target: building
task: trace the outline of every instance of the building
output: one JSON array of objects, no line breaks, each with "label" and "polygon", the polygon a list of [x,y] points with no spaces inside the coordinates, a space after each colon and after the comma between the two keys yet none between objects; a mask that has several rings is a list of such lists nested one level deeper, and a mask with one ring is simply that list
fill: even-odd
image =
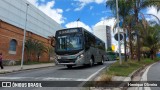
[{"label": "building", "polygon": [[95,35],[105,42],[105,45],[106,49],[110,47],[111,47],[111,28],[109,26],[103,25],[98,25],[100,26],[95,26],[93,29],[94,35]]},{"label": "building", "polygon": [[[26,0],[0,0],[0,52],[4,53],[3,54],[3,59],[6,60],[11,60],[20,61],[21,59],[23,37],[24,35],[24,28],[26,31],[27,29],[26,35],[26,39],[28,39],[30,37],[34,39],[38,40],[42,42],[47,46],[51,46],[51,40],[47,37],[55,35],[56,30],[61,29],[62,29],[61,25],[56,22],[31,4]],[[40,61],[45,61],[49,58],[47,54],[46,53],[41,56]],[[25,28],[26,25],[26,29]]]}]

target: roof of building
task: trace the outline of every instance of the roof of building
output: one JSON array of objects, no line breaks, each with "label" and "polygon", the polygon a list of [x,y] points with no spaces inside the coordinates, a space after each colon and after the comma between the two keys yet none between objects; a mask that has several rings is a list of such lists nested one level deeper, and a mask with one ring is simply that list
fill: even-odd
[{"label": "roof of building", "polygon": [[[52,19],[45,14],[41,11],[31,4],[26,0],[0,0],[0,19],[11,24],[23,29],[25,29],[25,25],[26,26],[26,30],[39,35],[43,37],[54,36],[56,31],[57,30],[62,29],[62,26]],[[26,3],[30,4],[29,5],[28,8]],[[27,14],[27,19],[26,17]]]}]

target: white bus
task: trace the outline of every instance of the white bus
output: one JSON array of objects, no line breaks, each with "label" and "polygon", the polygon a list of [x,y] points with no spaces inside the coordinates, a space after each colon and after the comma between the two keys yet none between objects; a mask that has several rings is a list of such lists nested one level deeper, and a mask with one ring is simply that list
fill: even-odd
[{"label": "white bus", "polygon": [[61,65],[65,65],[69,68],[72,68],[72,66],[87,65],[92,66],[96,63],[100,64],[104,64],[103,63],[105,59],[105,43],[94,35],[88,31],[83,28],[79,27],[75,28],[69,28],[56,31],[56,35],[55,36],[56,40],[56,44],[55,51],[57,55],[56,64]]}]

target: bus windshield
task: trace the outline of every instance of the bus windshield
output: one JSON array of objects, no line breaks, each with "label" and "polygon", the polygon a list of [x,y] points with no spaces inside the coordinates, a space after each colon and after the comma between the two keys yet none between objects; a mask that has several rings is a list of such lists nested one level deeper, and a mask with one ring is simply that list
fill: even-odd
[{"label": "bus windshield", "polygon": [[68,34],[70,35],[66,35],[58,36],[57,39],[57,48],[56,46],[57,50],[58,51],[67,51],[78,50],[82,49],[82,34]]}]

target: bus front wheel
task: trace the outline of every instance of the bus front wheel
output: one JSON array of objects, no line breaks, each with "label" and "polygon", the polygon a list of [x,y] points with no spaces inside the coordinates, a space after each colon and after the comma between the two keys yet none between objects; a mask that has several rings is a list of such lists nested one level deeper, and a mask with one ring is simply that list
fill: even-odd
[{"label": "bus front wheel", "polygon": [[91,68],[94,64],[94,62],[92,58],[91,58],[89,62],[90,62],[89,65]]},{"label": "bus front wheel", "polygon": [[67,65],[67,68],[70,68],[68,69],[72,68],[72,65]]}]

